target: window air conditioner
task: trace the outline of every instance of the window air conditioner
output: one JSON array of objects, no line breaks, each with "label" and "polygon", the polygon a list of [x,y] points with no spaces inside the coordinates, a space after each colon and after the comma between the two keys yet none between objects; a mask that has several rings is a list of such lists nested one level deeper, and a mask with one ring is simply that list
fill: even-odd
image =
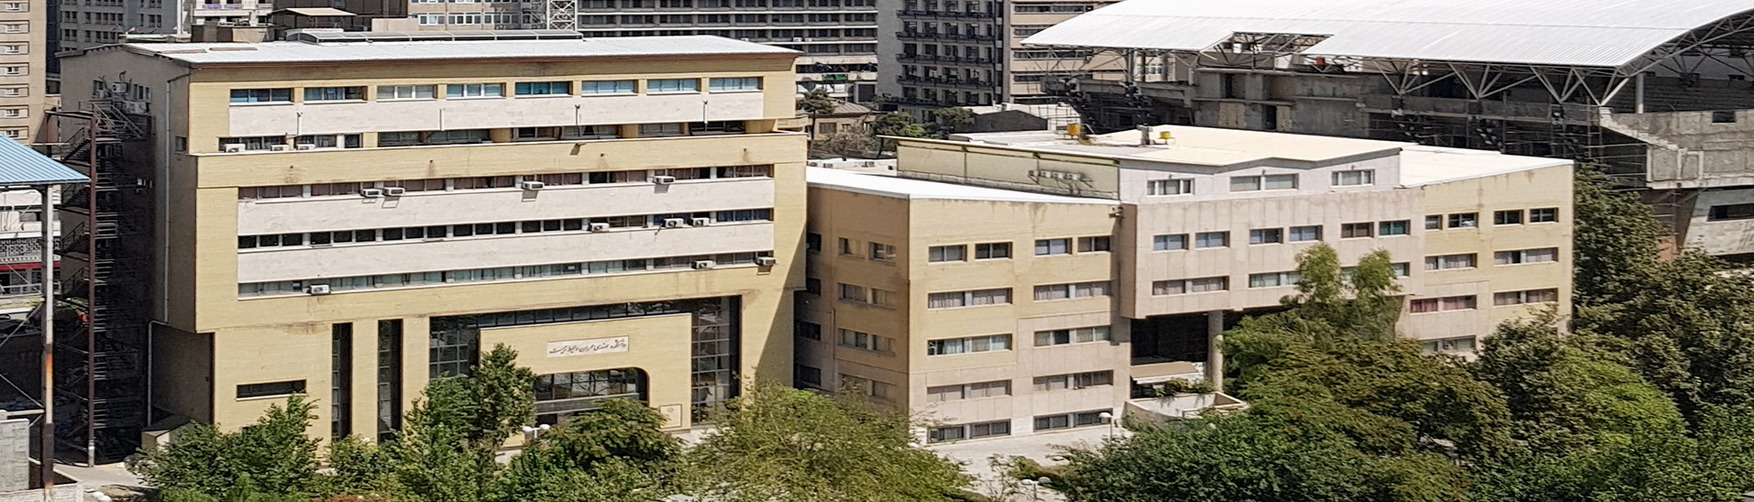
[{"label": "window air conditioner", "polygon": [[271,151],[290,151],[292,148],[292,146],[283,144],[277,144],[269,146]]},{"label": "window air conditioner", "polygon": [[546,186],[542,181],[523,181],[519,183],[519,187],[524,190],[528,191],[541,190]]},{"label": "window air conditioner", "polygon": [[296,150],[313,150],[317,148],[316,144],[306,143],[301,143],[296,145]]},{"label": "window air conditioner", "polygon": [[590,232],[605,232],[609,230],[611,226],[607,223],[590,223],[588,228]]},{"label": "window air conditioner", "polygon": [[654,176],[650,179],[652,183],[661,185],[666,184],[672,184],[677,180],[672,176]]},{"label": "window air conditioner", "polygon": [[386,187],[382,189],[385,196],[392,197],[399,197],[404,195],[406,191],[404,187]]},{"label": "window air conditioner", "polygon": [[706,269],[710,269],[715,266],[715,262],[711,260],[698,260],[693,263],[693,268],[699,270]]},{"label": "window air conditioner", "polygon": [[314,295],[326,295],[332,292],[330,285],[324,284],[309,285],[305,290],[307,294]]},{"label": "window air conditioner", "polygon": [[224,152],[231,153],[239,153],[244,151],[245,145],[241,144],[227,144],[223,146]]},{"label": "window air conditioner", "polygon": [[663,228],[677,228],[683,226],[685,220],[678,218],[669,218],[663,220]]},{"label": "window air conditioner", "polygon": [[710,225],[712,221],[710,218],[692,218],[690,222],[691,226],[701,227]]},{"label": "window air conditioner", "polygon": [[755,265],[762,267],[771,267],[777,265],[777,258],[773,257],[763,256],[755,258]]},{"label": "window air conditioner", "polygon": [[383,197],[385,194],[384,190],[379,188],[367,188],[360,190],[359,194],[363,197],[368,198],[374,198]]}]

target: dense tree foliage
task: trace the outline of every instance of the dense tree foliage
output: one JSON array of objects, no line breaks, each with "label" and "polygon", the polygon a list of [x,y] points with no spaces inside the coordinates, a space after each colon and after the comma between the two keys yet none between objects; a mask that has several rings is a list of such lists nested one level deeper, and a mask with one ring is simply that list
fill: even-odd
[{"label": "dense tree foliage", "polygon": [[905,502],[943,500],[947,494],[961,490],[970,481],[956,464],[913,446],[912,421],[904,414],[882,410],[850,394],[833,396],[761,383],[736,400],[714,421],[719,429],[690,451],[690,462],[702,484],[697,488],[704,499],[732,502]]},{"label": "dense tree foliage", "polygon": [[295,394],[284,405],[274,404],[256,423],[245,426],[236,432],[223,432],[204,424],[192,425],[180,431],[171,447],[148,450],[142,459],[130,465],[130,469],[148,483],[184,500],[256,500],[250,497],[260,487],[273,487],[273,493],[297,498],[318,494],[322,483],[316,472],[318,444],[306,435],[307,426],[314,417],[311,404]]}]

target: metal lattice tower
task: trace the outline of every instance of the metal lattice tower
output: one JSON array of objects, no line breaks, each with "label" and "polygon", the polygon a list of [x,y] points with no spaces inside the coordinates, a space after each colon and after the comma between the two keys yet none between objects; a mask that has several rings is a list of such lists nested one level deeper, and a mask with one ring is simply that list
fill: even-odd
[{"label": "metal lattice tower", "polygon": [[566,30],[577,30],[578,6],[577,0],[543,0],[542,24],[541,28],[545,29]]}]

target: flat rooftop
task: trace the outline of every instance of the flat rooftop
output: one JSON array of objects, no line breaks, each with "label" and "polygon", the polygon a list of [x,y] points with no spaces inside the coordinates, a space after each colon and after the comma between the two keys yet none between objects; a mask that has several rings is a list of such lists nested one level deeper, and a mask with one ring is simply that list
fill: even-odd
[{"label": "flat rooftop", "polygon": [[955,136],[968,141],[936,142],[942,144],[976,144],[1028,151],[1061,153],[1137,162],[1203,166],[1218,168],[1279,163],[1309,163],[1318,165],[1347,159],[1399,155],[1402,186],[1418,186],[1572,164],[1569,160],[1509,155],[1491,151],[1427,146],[1401,142],[1203,127],[1161,125],[1151,128],[1150,137],[1155,139],[1167,131],[1172,138],[1164,144],[1140,146],[1140,131],[1127,131],[1091,136],[1083,141],[1050,131],[965,134]]},{"label": "flat rooftop", "polygon": [[954,200],[1047,203],[1117,205],[1117,201],[1106,199],[1074,197],[922,180],[881,174],[866,174],[842,169],[807,167],[807,182],[810,187],[835,189],[865,194],[916,200]]},{"label": "flat rooftop", "polygon": [[563,60],[567,59],[672,56],[795,56],[798,52],[787,49],[714,36],[670,36],[610,38],[486,40],[475,39],[324,41],[285,41],[258,43],[176,43],[126,44],[125,49],[138,53],[159,56],[191,65],[325,64],[361,62],[506,59]]},{"label": "flat rooftop", "polygon": [[[1070,153],[1116,159],[1217,167],[1225,167],[1273,160],[1319,163],[1363,156],[1390,156],[1406,144],[1397,142],[1187,126],[1161,125],[1152,127],[1149,137],[1163,144],[1141,146],[1141,131],[1126,131],[1090,136],[1083,141],[1051,131],[984,133],[955,135],[970,142],[1035,150]],[[1171,137],[1166,143],[1159,139],[1161,133],[1169,133]]]}]

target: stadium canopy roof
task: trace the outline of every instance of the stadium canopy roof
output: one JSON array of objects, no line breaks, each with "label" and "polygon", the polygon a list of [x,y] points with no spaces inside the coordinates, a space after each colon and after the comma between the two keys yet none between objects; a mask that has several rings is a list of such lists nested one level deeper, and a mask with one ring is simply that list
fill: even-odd
[{"label": "stadium canopy roof", "polygon": [[1754,0],[1227,0],[1128,0],[1072,18],[1027,38],[1023,44],[1040,46],[1177,51],[1206,51],[1246,34],[1296,35],[1310,41],[1296,51],[1309,56],[1512,64],[1534,66],[1642,69],[1644,65],[1679,53],[1720,44],[1754,46]]}]

